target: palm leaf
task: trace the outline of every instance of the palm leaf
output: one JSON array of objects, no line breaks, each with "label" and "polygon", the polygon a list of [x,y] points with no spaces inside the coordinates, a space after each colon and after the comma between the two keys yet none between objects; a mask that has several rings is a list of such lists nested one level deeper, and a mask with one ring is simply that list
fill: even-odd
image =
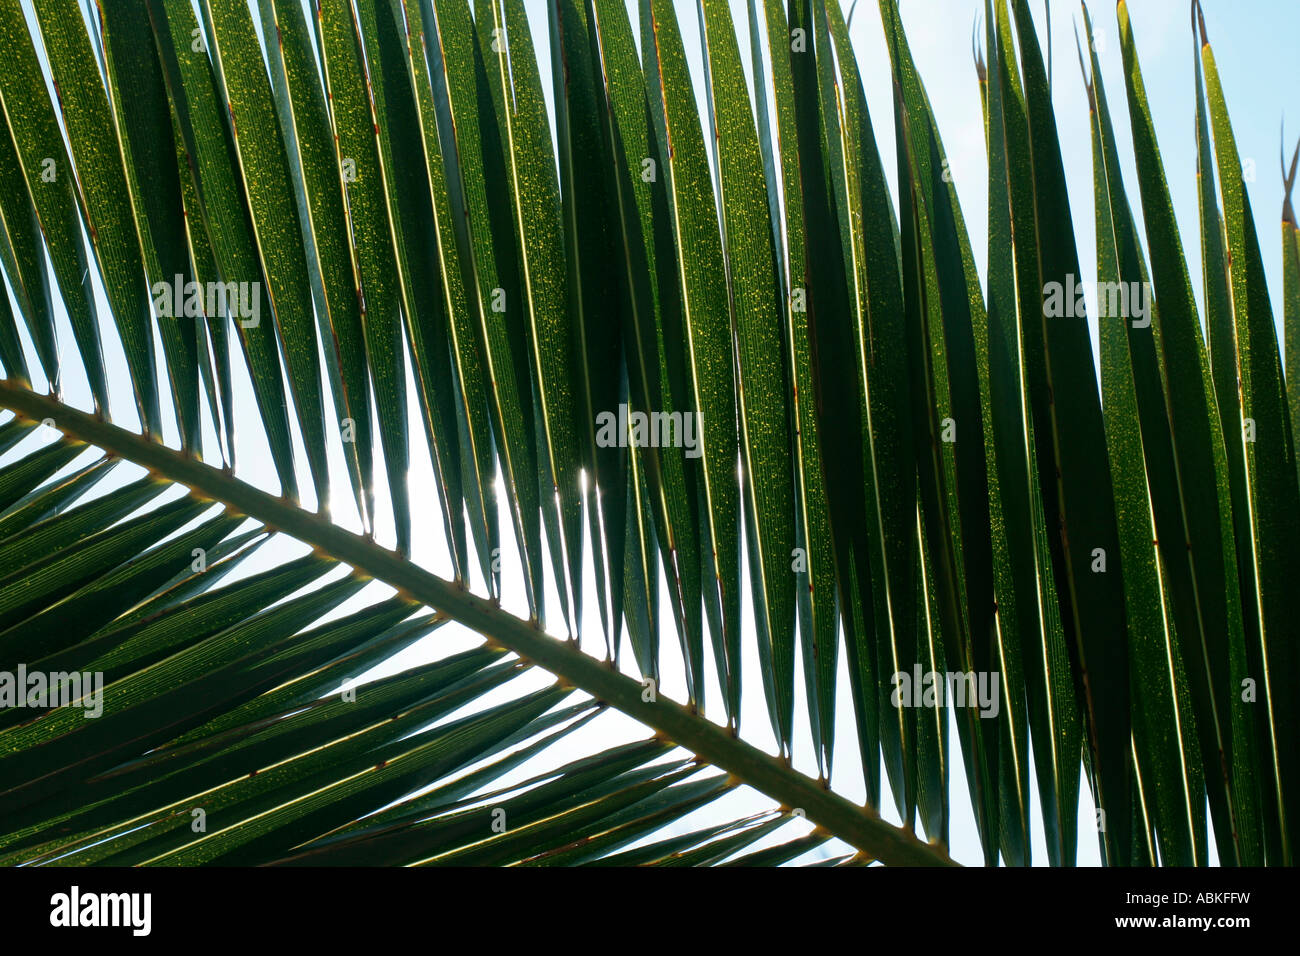
[{"label": "palm leaf", "polygon": [[[946,865],[953,821],[953,728],[985,863],[1026,865],[1040,824],[1051,864],[1075,863],[1080,772],[1092,789],[1104,862],[1205,864],[1211,835],[1224,863],[1288,863],[1293,856],[1298,766],[1282,735],[1294,722],[1295,621],[1282,604],[1296,565],[1295,362],[1282,366],[1260,251],[1217,68],[1200,25],[1196,76],[1207,333],[1202,332],[1126,8],[1117,11],[1143,229],[1139,231],[1096,55],[1081,60],[1090,97],[1099,279],[1154,288],[1147,326],[1099,317],[1100,375],[1085,317],[1052,315],[1048,291],[1080,271],[1045,55],[1025,0],[988,0],[977,61],[988,162],[988,271],[981,276],[936,116],[894,0],[880,0],[895,108],[892,135],[872,122],[856,44],[839,3],[808,0],[697,4],[698,46],[666,0],[640,0],[640,44],[622,1],[557,0],[540,13],[514,0],[332,0],[238,4],[160,0],[86,19],[66,0],[0,2],[0,265],[13,295],[0,308],[0,745],[0,861],[13,865]],[[1300,326],[1292,161],[1283,213],[1284,335]],[[948,674],[995,693],[991,700],[941,695]],[[939,677],[916,707],[903,690],[926,671]],[[844,772],[865,784],[865,806],[842,795]],[[844,707],[854,707],[856,740],[834,733]],[[902,825],[882,819],[883,777]],[[229,354],[229,322],[236,321],[244,367]],[[63,355],[55,331],[66,318],[75,345]],[[755,703],[772,729],[744,724]],[[502,556],[503,519],[517,547]]]}]

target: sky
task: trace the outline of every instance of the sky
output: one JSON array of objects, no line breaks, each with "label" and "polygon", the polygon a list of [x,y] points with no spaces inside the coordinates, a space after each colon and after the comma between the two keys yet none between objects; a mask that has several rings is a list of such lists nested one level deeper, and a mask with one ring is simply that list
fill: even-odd
[{"label": "sky", "polygon": [[[1253,161],[1254,181],[1247,183],[1277,316],[1281,315],[1279,136],[1285,118],[1288,155],[1300,133],[1300,99],[1296,98],[1295,52],[1300,41],[1300,4],[1290,0],[1205,0],[1205,17],[1243,159]],[[986,262],[986,161],[980,101],[971,48],[971,31],[984,0],[901,0],[901,11],[911,50],[932,103],[981,276]],[[1130,11],[1154,123],[1198,301],[1201,295],[1194,119],[1193,45],[1187,0],[1133,0]],[[1092,163],[1088,105],[1074,50],[1074,29],[1081,21],[1075,3],[1050,4],[1054,102],[1083,281],[1095,279]],[[851,34],[884,167],[892,189],[896,184],[889,61],[876,2],[860,0],[852,16]],[[1111,0],[1100,0],[1089,5],[1131,205],[1140,222],[1115,11]],[[444,577],[451,573],[422,429],[414,427],[410,484],[416,515],[415,560]],[[863,795],[846,672],[841,665],[834,788],[858,801]],[[950,732],[953,855],[959,861],[976,864],[981,858],[954,733]],[[587,725],[550,756],[567,759],[646,734],[646,730],[614,714]],[[742,704],[742,729],[749,742],[775,753],[757,673],[757,657],[749,628],[745,667],[751,677]],[[399,670],[473,645],[474,635],[449,625],[372,674]],[[116,331],[103,324],[114,419],[130,427],[136,417]],[[239,477],[272,491],[278,490],[259,429],[246,427],[239,432]],[[674,0],[699,103],[704,103],[695,0]],[[521,576],[508,530],[503,530],[503,590],[505,608],[526,616]],[[338,522],[358,531],[340,444],[329,449]],[[551,96],[544,0],[524,0],[548,103]],[[738,814],[770,805],[759,796],[740,791],[675,828],[685,830],[725,812]],[[595,655],[604,651],[594,597],[594,580],[588,567],[583,647]],[[815,775],[802,690],[798,690],[795,766]],[[1098,862],[1086,785],[1080,799],[1080,864]],[[253,574],[306,549],[288,543],[263,548],[239,574]],[[86,409],[90,404],[84,376],[73,357],[63,381],[69,401]],[[246,373],[237,360],[237,417],[256,414]],[[393,537],[385,491],[380,488],[378,540],[391,545]],[[681,673],[670,626],[663,636],[665,675]],[[743,51],[748,49],[745,2],[729,0]],[[1043,1],[1030,0],[1043,46],[1047,44]],[[1045,861],[1041,829],[1034,821],[1034,860]],[[681,699],[685,687],[669,678],[660,692]],[[408,381],[412,422],[420,421],[413,381]],[[59,315],[60,341],[72,342],[66,315]],[[882,815],[897,823],[886,786]],[[388,593],[375,584],[361,603]],[[106,323],[107,303],[98,289],[101,323]],[[630,653],[624,653],[623,669],[635,676]],[[216,439],[209,428],[204,445],[215,453]],[[511,776],[520,779],[537,769],[529,764]],[[667,592],[661,588],[661,606],[668,607]],[[547,606],[559,607],[552,590]],[[511,527],[503,510],[501,528]],[[535,674],[536,686],[550,682]],[[176,444],[174,425],[167,439]]]}]

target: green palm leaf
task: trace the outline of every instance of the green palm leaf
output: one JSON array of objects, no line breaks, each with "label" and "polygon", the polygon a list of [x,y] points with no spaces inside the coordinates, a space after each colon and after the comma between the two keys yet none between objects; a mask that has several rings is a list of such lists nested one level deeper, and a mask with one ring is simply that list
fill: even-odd
[{"label": "green palm leaf", "polygon": [[[89,19],[65,0],[0,1],[0,260],[9,292],[0,309],[0,861],[10,865],[773,866],[948,865],[962,773],[985,864],[1029,865],[1039,825],[1051,864],[1075,863],[1081,772],[1095,800],[1104,863],[1205,864],[1213,849],[1224,864],[1290,863],[1300,811],[1293,747],[1296,625],[1284,602],[1297,565],[1296,362],[1282,363],[1260,248],[1214,56],[1198,26],[1196,139],[1207,324],[1203,333],[1126,6],[1117,11],[1140,206],[1130,196],[1086,9],[1098,280],[1153,290],[1146,324],[1098,317],[1099,371],[1086,317],[1049,307],[1054,282],[1072,288],[1080,268],[1045,51],[1025,0],[987,0],[976,58],[988,163],[987,271],[976,269],[977,224],[962,206],[939,125],[895,0],[881,1],[894,129],[873,123],[851,24],[835,0],[697,1],[698,42],[669,0],[639,0],[636,29],[622,0],[405,0],[113,5]],[[1283,337],[1300,342],[1300,239],[1291,202],[1292,161],[1283,206]],[[902,825],[882,819],[884,779]],[[834,732],[851,705],[856,734]]]}]

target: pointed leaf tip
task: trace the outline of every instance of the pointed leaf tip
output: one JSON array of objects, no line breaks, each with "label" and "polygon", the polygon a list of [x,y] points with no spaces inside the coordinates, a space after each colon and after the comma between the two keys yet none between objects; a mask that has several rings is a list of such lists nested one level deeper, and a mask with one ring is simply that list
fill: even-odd
[{"label": "pointed leaf tip", "polygon": [[1296,181],[1297,171],[1297,162],[1300,158],[1300,141],[1298,141],[1288,170],[1285,158],[1284,145],[1280,145],[1280,154],[1284,183],[1283,222],[1294,227],[1297,221],[1292,201],[1292,192]]},{"label": "pointed leaf tip", "polygon": [[[1075,29],[1076,49],[1082,77],[1088,96],[1090,113],[1096,113],[1097,107],[1094,85],[1084,58],[1077,23]],[[1085,24],[1085,28],[1091,36],[1090,24],[1085,6],[1081,3]]]}]

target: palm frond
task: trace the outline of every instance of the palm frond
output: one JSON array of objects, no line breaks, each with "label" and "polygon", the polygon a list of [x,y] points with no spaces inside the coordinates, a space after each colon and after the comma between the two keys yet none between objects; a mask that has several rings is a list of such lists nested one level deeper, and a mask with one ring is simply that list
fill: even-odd
[{"label": "palm frond", "polygon": [[[1194,16],[1204,333],[1125,3],[1117,14],[1140,205],[1132,202],[1086,8],[1079,57],[1091,108],[1097,278],[1141,312],[1115,315],[1099,292],[1099,368],[1078,287],[1080,268],[1046,50],[1026,0],[985,0],[973,38],[988,162],[987,269],[981,276],[940,128],[895,0],[878,0],[892,82],[893,130],[872,119],[849,17],[834,0],[694,3],[608,0],[270,0],[105,4],[88,20],[72,0],[0,0],[0,262],[13,297],[0,299],[0,581],[0,862],[31,865],[950,865],[955,773],[963,773],[984,862],[1029,865],[1040,825],[1050,864],[1076,862],[1081,770],[1097,810],[1097,847],[1111,865],[1292,862],[1300,767],[1285,735],[1295,723],[1298,621],[1284,603],[1300,562],[1295,363],[1280,343],[1232,125],[1202,18]],[[1292,160],[1283,207],[1283,337],[1300,341],[1300,240],[1291,203]],[[886,787],[901,826],[881,818]],[[834,732],[851,705],[855,734]]]}]

